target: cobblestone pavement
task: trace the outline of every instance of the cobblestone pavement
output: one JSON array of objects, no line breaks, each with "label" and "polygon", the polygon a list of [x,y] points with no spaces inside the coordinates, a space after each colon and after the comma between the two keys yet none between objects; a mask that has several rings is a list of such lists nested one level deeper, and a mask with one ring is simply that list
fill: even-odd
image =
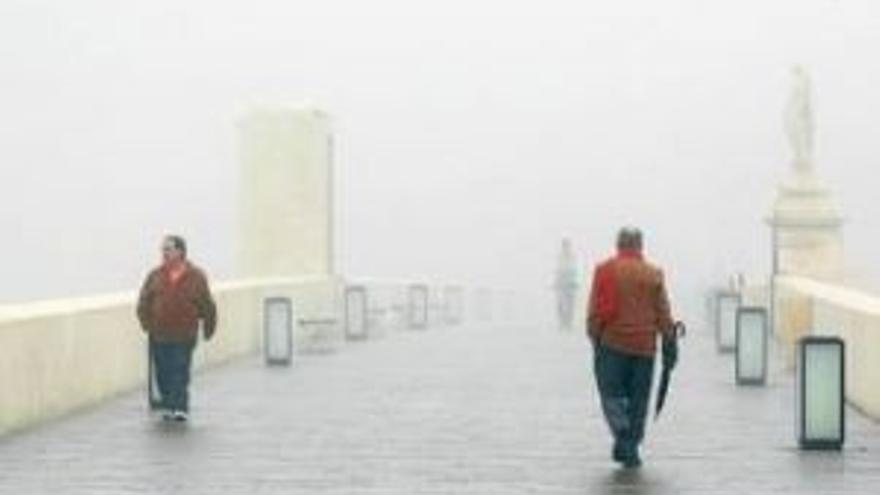
[{"label": "cobblestone pavement", "polygon": [[266,368],[252,358],[195,377],[193,419],[188,426],[168,425],[146,416],[141,394],[130,394],[91,411],[0,440],[0,494],[231,494],[645,494],[876,493],[880,484],[880,427],[849,410],[848,441],[843,452],[800,452],[794,444],[792,376],[775,369],[768,387],[737,388],[732,381],[732,357],[716,355],[708,340],[691,331],[664,415],[649,427],[644,467],[637,471],[621,471],[609,460],[610,440],[600,414],[589,368],[590,353],[580,334],[561,334],[548,329],[504,327],[464,327],[395,334],[378,341],[348,344],[334,354],[301,356],[292,368]]}]

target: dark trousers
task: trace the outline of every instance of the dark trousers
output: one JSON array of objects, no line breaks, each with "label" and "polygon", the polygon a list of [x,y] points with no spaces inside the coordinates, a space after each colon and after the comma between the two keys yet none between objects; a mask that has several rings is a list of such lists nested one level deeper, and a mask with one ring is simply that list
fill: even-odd
[{"label": "dark trousers", "polygon": [[175,342],[158,342],[151,340],[150,344],[156,378],[156,383],[160,397],[160,407],[167,410],[178,410],[188,412],[189,401],[188,392],[192,356],[195,345],[195,341],[179,343]]},{"label": "dark trousers", "polygon": [[594,360],[595,374],[601,398],[603,412],[615,440],[614,455],[621,458],[634,458],[638,456],[638,447],[643,439],[651,389],[654,363],[654,358],[628,354],[600,345],[596,345]]}]

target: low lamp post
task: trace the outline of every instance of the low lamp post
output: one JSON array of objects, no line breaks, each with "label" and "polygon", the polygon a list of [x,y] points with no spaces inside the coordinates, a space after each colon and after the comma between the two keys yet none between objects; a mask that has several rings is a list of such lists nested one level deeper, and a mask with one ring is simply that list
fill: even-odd
[{"label": "low lamp post", "polygon": [[264,354],[265,362],[269,365],[281,365],[288,366],[292,363],[293,353],[293,307],[290,298],[284,297],[270,297],[263,300]]},{"label": "low lamp post", "polygon": [[798,340],[797,373],[797,425],[799,446],[803,449],[822,449],[841,450],[845,437],[845,342],[838,337],[808,336]]},{"label": "low lamp post", "polygon": [[408,320],[408,327],[411,329],[417,329],[422,330],[428,328],[428,287],[422,284],[414,284],[409,286],[408,293],[408,304],[407,308]]},{"label": "low lamp post", "polygon": [[741,385],[764,385],[767,380],[768,356],[768,314],[765,308],[758,307],[740,306],[736,313],[736,351],[735,368],[736,384]]},{"label": "low lamp post", "polygon": [[345,290],[344,304],[345,328],[345,335],[348,340],[365,340],[368,336],[369,330],[367,296],[366,288],[362,286],[348,286]]},{"label": "low lamp post", "polygon": [[737,310],[741,303],[741,298],[738,292],[724,291],[720,291],[716,293],[716,304],[715,302],[716,316],[715,320],[716,326],[716,340],[718,352],[731,352],[735,349],[736,343],[736,318]]}]

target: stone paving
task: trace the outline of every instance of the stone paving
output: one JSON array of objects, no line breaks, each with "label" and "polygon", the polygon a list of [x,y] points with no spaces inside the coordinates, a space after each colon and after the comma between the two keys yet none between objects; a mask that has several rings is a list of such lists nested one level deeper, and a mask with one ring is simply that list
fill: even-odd
[{"label": "stone paving", "polygon": [[775,368],[769,386],[744,388],[733,385],[732,356],[715,354],[710,341],[692,328],[665,412],[658,422],[650,424],[641,471],[620,470],[609,460],[610,440],[601,417],[589,367],[589,348],[578,333],[564,334],[536,327],[487,326],[438,329],[390,335],[382,340],[348,344],[334,354],[300,356],[292,368],[268,368],[251,358],[195,377],[192,422],[186,426],[163,424],[145,414],[142,394],[130,394],[93,410],[0,440],[0,494],[469,494],[643,494],[880,493],[880,426],[849,410],[847,443],[843,452],[801,452],[794,445],[792,376]]}]

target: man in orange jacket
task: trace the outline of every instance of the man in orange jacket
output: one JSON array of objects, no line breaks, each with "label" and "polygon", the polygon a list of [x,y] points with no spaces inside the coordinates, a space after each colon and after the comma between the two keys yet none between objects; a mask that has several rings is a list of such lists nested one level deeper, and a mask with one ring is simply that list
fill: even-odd
[{"label": "man in orange jacket", "polygon": [[671,334],[673,325],[662,271],[644,260],[642,254],[642,233],[636,228],[622,228],[617,237],[617,255],[598,265],[594,272],[588,310],[587,332],[594,349],[594,370],[601,398],[603,412],[614,438],[613,459],[627,467],[637,467],[641,465],[638,448],[643,438],[651,388],[657,336],[661,334]]}]

